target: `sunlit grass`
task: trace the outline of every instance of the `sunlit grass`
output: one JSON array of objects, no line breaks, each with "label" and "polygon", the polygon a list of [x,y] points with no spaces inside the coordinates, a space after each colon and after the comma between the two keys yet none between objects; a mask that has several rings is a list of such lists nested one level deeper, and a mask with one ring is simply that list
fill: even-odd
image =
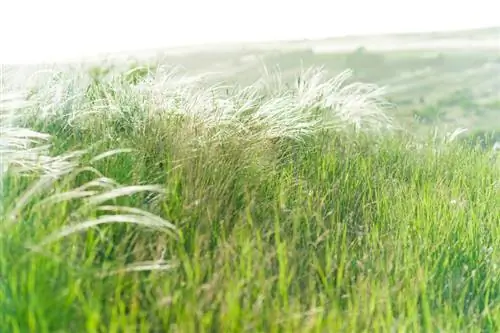
[{"label": "sunlit grass", "polygon": [[344,85],[348,71],[330,80],[320,72],[308,70],[295,87],[287,88],[273,75],[247,88],[217,86],[207,90],[188,78],[158,67],[131,83],[122,76],[106,77],[67,73],[50,76],[53,82],[30,92],[30,104],[19,107],[15,121],[2,123],[1,142],[3,168],[0,243],[0,332],[362,332],[431,332],[496,332],[500,324],[500,169],[492,167],[491,152],[461,145],[455,138],[460,132],[419,141],[401,133],[384,112],[388,106],[379,87],[361,84]]}]

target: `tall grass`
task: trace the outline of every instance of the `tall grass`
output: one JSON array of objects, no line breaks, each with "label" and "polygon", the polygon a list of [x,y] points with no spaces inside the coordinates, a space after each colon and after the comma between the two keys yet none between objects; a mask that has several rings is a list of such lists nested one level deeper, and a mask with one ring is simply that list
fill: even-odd
[{"label": "tall grass", "polygon": [[489,153],[452,142],[419,142],[398,130],[388,116],[381,88],[361,83],[345,84],[349,71],[329,80],[322,71],[305,71],[294,87],[288,88],[273,74],[249,87],[204,87],[201,81],[160,67],[124,73],[52,73],[28,92],[28,104],[16,107],[17,117],[1,122],[2,192],[0,243],[0,332],[330,332],[393,331],[496,332],[500,327],[500,216],[499,169],[492,168]]}]

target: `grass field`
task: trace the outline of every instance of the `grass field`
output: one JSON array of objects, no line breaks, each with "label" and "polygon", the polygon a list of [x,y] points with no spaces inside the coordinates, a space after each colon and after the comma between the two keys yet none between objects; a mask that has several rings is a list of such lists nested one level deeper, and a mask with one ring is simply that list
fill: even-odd
[{"label": "grass field", "polygon": [[[198,55],[184,56],[189,75],[182,77],[163,66],[151,68],[74,70],[53,74],[47,73],[15,85],[5,71],[0,108],[1,199],[0,214],[0,332],[401,332],[498,332],[500,328],[500,163],[492,149],[495,137],[481,145],[461,139],[472,137],[458,129],[464,126],[473,131],[498,131],[499,99],[495,97],[500,63],[493,51],[472,53],[407,51],[376,53],[362,49],[327,56],[299,50],[263,51],[258,56],[246,55],[249,65],[238,71],[219,68],[226,76],[209,77],[198,83],[191,74],[210,72],[217,61]],[[259,60],[268,65],[279,63],[281,72],[252,83]],[[297,78],[292,75],[315,64],[324,65],[325,71],[306,70]],[[215,78],[232,84],[212,87]],[[386,91],[373,84],[392,83]],[[195,61],[204,58],[208,65]]]}]

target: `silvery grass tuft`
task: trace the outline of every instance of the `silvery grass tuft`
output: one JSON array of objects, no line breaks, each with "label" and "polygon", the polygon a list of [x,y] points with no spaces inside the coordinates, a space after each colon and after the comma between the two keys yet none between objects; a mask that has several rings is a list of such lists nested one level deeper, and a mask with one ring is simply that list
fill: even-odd
[{"label": "silvery grass tuft", "polygon": [[289,138],[296,139],[325,130],[343,130],[352,125],[367,131],[390,128],[391,122],[384,112],[387,104],[383,97],[384,89],[371,85],[362,83],[344,84],[352,75],[350,69],[331,79],[325,79],[326,72],[321,69],[311,68],[300,74],[301,80],[291,87],[286,87],[281,81],[281,75],[268,74],[250,86],[238,88],[229,96],[223,92],[228,88],[222,85],[217,85],[207,88],[193,86],[189,90],[182,88],[178,91],[173,91],[166,86],[164,81],[153,80],[148,83],[153,103],[158,109],[169,110],[197,120],[209,128],[230,128],[234,131],[226,134],[231,135],[247,134],[248,141],[272,138]]},{"label": "silvery grass tuft", "polygon": [[68,156],[50,157],[48,153],[49,148],[48,141],[50,136],[18,125],[23,115],[23,109],[32,106],[25,101],[22,93],[14,93],[3,90],[0,94],[0,175],[2,179],[9,170],[21,174],[40,171],[45,175],[58,175],[71,167],[71,162],[68,161]]},{"label": "silvery grass tuft", "polygon": [[[42,99],[26,102],[23,98],[27,95],[23,92],[13,93],[3,90],[1,95],[0,104],[0,188],[2,196],[0,208],[2,235],[8,237],[10,228],[24,221],[30,215],[36,216],[37,212],[52,211],[55,207],[72,202],[72,211],[68,213],[62,226],[36,243],[25,245],[33,251],[41,251],[43,247],[66,237],[106,224],[133,224],[153,229],[176,237],[176,227],[161,217],[139,208],[109,204],[118,198],[144,192],[159,196],[163,194],[163,187],[155,185],[136,185],[124,186],[106,177],[93,167],[92,163],[105,159],[113,155],[131,152],[131,150],[123,149],[111,150],[93,157],[87,166],[81,164],[81,157],[89,152],[84,150],[67,152],[56,156],[51,155],[50,135],[38,132],[23,126],[34,112],[38,111],[37,115],[51,117],[47,110],[61,108],[62,99],[44,105]],[[171,269],[171,264],[162,260],[157,262],[148,262],[143,265],[137,263],[130,267],[119,268],[118,271],[157,269]],[[73,179],[83,172],[95,174],[94,179],[76,188],[68,189],[61,185]],[[19,188],[8,187],[22,182],[22,178],[28,179],[30,183],[18,196],[12,197],[12,193]],[[105,213],[96,218],[95,212]]]},{"label": "silvery grass tuft", "polygon": [[[286,87],[281,81],[281,76],[269,74],[251,85],[244,87],[219,84],[209,85],[206,80],[208,76],[216,77],[215,73],[193,76],[185,75],[176,67],[158,66],[136,84],[130,84],[123,79],[124,75],[106,76],[93,85],[88,75],[74,75],[54,74],[47,85],[32,94],[30,100],[38,106],[31,108],[31,117],[37,119],[62,118],[68,127],[90,128],[104,122],[113,122],[120,119],[139,131],[147,123],[160,120],[167,116],[178,116],[206,130],[191,139],[200,140],[221,140],[229,137],[252,142],[280,138],[300,139],[325,130],[342,131],[352,128],[366,132],[392,129],[392,122],[385,112],[390,105],[384,98],[385,89],[373,85],[362,83],[346,83],[352,76],[350,69],[332,78],[327,78],[325,71],[320,68],[311,68],[300,73],[300,79],[291,87]],[[89,86],[95,95],[89,102]],[[231,88],[231,94],[226,93]]]},{"label": "silvery grass tuft", "polygon": [[[325,130],[342,131],[353,127],[358,130],[375,131],[390,129],[392,124],[383,109],[388,106],[383,97],[384,90],[374,85],[359,83],[345,84],[353,72],[346,71],[331,79],[326,78],[326,73],[321,69],[312,68],[302,72],[294,85],[287,88],[281,81],[281,76],[271,74],[247,87],[234,87],[231,94],[227,94],[228,87],[221,84],[207,85],[204,75],[190,76],[182,73],[176,68],[158,66],[133,85],[125,79],[134,71],[119,75],[103,75],[96,78],[81,70],[67,70],[53,68],[37,71],[25,80],[12,85],[9,100],[2,101],[2,117],[0,145],[2,179],[24,175],[37,176],[31,186],[17,198],[4,201],[2,215],[8,221],[15,224],[26,210],[57,205],[70,201],[75,202],[66,224],[38,244],[32,244],[29,248],[36,249],[78,232],[97,227],[102,224],[127,223],[150,227],[172,235],[176,235],[176,227],[158,216],[137,208],[112,205],[108,203],[119,197],[141,192],[155,193],[156,197],[164,195],[160,187],[149,185],[122,186],[108,179],[91,165],[81,166],[81,157],[89,152],[84,150],[51,156],[50,135],[30,129],[31,124],[57,123],[60,128],[70,130],[86,130],[101,129],[100,133],[108,133],[112,140],[114,133],[107,128],[117,124],[137,133],[145,132],[163,121],[165,117],[176,116],[184,119],[186,128],[197,127],[196,135],[186,135],[182,140],[202,142],[221,142],[227,139],[235,139],[257,147],[262,141],[285,138],[299,140]],[[96,177],[93,181],[73,189],[59,190],[58,184],[85,171],[94,173]],[[113,150],[93,158],[97,160],[126,151]],[[94,212],[107,212],[96,219]]]}]

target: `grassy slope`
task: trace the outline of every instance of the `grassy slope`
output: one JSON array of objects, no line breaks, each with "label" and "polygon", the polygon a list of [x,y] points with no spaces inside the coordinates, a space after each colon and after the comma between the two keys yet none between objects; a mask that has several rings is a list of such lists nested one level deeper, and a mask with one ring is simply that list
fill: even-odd
[{"label": "grassy slope", "polygon": [[[211,126],[171,111],[182,111],[188,104],[157,104],[157,99],[134,93],[131,84],[97,82],[76,102],[55,102],[52,115],[41,116],[39,106],[47,106],[53,96],[44,92],[20,124],[52,136],[52,156],[80,149],[88,149],[69,173],[61,175],[53,184],[42,186],[39,194],[21,195],[38,177],[9,174],[4,178],[0,254],[0,332],[242,332],[324,332],[399,331],[494,332],[500,329],[500,288],[499,169],[492,168],[489,154],[452,143],[420,142],[406,134],[354,134],[346,123],[341,130],[314,133],[304,138],[295,132],[290,139],[279,139],[243,116],[246,133],[235,131],[234,124]],[[93,228],[82,221],[100,221],[111,206],[136,207],[142,212],[123,208],[115,214],[128,223],[112,223]],[[107,194],[101,203],[95,193],[72,190],[98,177],[102,185],[86,187]],[[139,184],[160,184],[154,201],[143,189],[126,187]],[[249,111],[264,116],[256,111],[283,105],[263,103]],[[115,154],[93,162],[93,156],[115,149]],[[76,196],[93,197],[93,203]],[[135,148],[120,154],[117,149]],[[112,189],[109,179],[119,183]],[[176,226],[173,232],[167,221]]]}]

